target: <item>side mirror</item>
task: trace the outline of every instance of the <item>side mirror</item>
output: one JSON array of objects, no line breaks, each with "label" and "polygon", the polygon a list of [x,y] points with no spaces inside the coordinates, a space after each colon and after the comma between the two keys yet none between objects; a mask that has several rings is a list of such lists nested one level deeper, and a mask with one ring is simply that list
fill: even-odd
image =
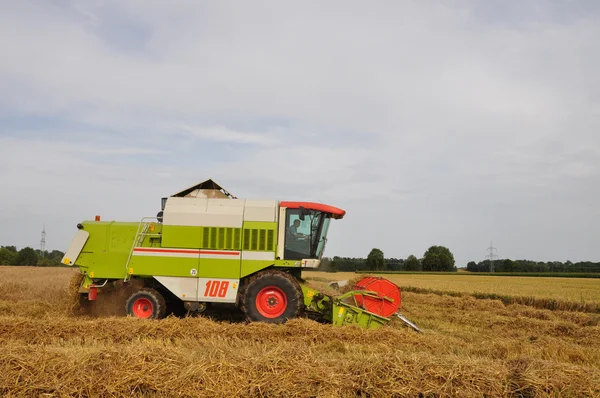
[{"label": "side mirror", "polygon": [[165,198],[161,198],[161,210],[163,210],[164,211],[166,204],[168,198],[164,197]]},{"label": "side mirror", "polygon": [[304,207],[300,206],[299,209],[300,212],[299,219],[303,221],[305,220],[305,217],[306,211]]}]

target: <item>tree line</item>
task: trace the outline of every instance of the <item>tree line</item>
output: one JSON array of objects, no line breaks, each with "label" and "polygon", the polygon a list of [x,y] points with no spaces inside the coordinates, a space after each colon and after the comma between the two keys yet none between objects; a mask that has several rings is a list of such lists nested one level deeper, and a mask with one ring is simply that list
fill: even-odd
[{"label": "tree line", "polygon": [[[600,272],[600,262],[596,263],[592,262],[581,262],[573,263],[569,261],[564,262],[556,261],[545,262],[526,260],[499,259],[493,261],[493,272],[550,272],[573,273],[589,273]],[[492,262],[488,259],[477,263],[472,261],[467,264],[467,271],[472,272],[492,272]]]},{"label": "tree line", "polygon": [[431,246],[423,255],[420,259],[412,254],[405,259],[399,258],[385,258],[383,251],[377,248],[373,248],[366,258],[344,257],[334,256],[333,258],[327,257],[322,259],[319,269],[325,271],[338,272],[375,271],[401,271],[456,272],[455,260],[453,255],[449,249],[443,246]]},{"label": "tree line", "polygon": [[0,265],[27,266],[59,266],[65,253],[58,250],[46,251],[42,252],[41,250],[29,247],[25,247],[20,250],[17,250],[16,246],[0,246]]}]

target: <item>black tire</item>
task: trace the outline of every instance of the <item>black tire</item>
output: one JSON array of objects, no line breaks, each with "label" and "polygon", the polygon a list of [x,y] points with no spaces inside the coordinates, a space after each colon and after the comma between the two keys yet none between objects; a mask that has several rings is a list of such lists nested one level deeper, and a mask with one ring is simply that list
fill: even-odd
[{"label": "black tire", "polygon": [[164,298],[157,290],[150,288],[144,288],[132,294],[127,301],[125,306],[126,314],[136,318],[151,319],[159,319],[164,317],[166,312],[166,304]]},{"label": "black tire", "polygon": [[277,270],[265,270],[249,278],[244,285],[241,294],[240,301],[242,311],[249,322],[283,323],[289,319],[298,317],[303,314],[304,306],[302,290],[295,278],[291,275],[285,272]]}]

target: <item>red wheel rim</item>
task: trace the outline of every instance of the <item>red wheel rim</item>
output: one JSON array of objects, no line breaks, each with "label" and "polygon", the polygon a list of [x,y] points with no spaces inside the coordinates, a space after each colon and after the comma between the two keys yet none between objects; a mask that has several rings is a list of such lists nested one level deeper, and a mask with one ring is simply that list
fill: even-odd
[{"label": "red wheel rim", "polygon": [[258,294],[256,298],[256,306],[260,314],[268,318],[275,318],[283,314],[287,307],[287,298],[284,292],[280,288],[273,286],[269,286],[262,289]]},{"label": "red wheel rim", "polygon": [[133,315],[138,318],[150,318],[153,313],[153,304],[149,299],[145,298],[139,298],[134,301],[132,309]]}]

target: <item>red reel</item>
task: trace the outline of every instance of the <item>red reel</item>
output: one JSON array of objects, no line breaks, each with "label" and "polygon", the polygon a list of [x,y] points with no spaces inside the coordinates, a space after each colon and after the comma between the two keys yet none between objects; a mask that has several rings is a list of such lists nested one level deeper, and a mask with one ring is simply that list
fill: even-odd
[{"label": "red reel", "polygon": [[401,305],[401,292],[398,286],[390,281],[381,277],[367,277],[357,282],[353,287],[354,290],[360,290],[371,291],[377,293],[377,297],[367,296],[359,294],[355,294],[354,296],[359,306],[370,312],[387,318],[397,312]]}]

